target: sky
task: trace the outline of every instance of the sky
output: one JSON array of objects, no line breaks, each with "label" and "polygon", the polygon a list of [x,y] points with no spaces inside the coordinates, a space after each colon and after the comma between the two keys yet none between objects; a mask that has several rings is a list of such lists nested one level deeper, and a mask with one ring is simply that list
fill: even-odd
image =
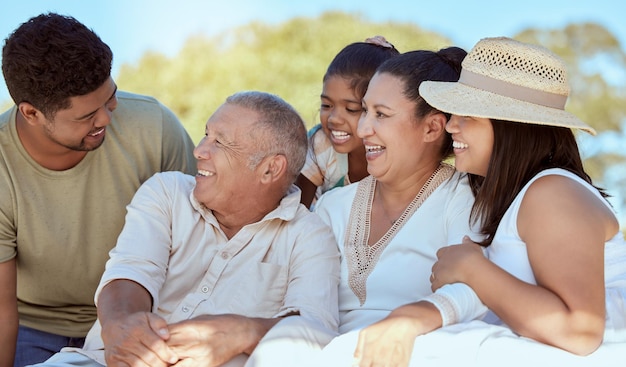
[{"label": "sky", "polygon": [[[19,25],[33,16],[50,11],[73,16],[94,30],[111,48],[114,54],[113,77],[121,64],[137,62],[146,50],[155,51],[171,56],[176,54],[190,35],[203,34],[211,36],[248,23],[253,20],[271,24],[278,24],[297,16],[316,17],[325,11],[334,10],[360,14],[369,21],[380,22],[392,21],[415,24],[424,29],[437,32],[447,37],[456,45],[468,50],[482,37],[511,36],[528,27],[561,28],[571,22],[593,21],[602,24],[620,40],[622,47],[626,49],[626,0],[529,0],[519,1],[467,0],[298,0],[116,0],[98,1],[76,0],[17,0],[4,5],[0,14],[0,35],[2,42]],[[10,99],[3,80],[0,76],[0,102]]]}]

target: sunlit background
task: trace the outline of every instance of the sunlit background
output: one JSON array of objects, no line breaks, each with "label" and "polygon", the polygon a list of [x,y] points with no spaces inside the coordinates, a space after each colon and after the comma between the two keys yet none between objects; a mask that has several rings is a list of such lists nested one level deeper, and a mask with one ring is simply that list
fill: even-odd
[{"label": "sunlit background", "polygon": [[[22,0],[5,3],[0,12],[0,34],[3,39],[22,22],[40,13],[50,11],[73,16],[94,30],[112,48],[114,55],[113,75],[121,89],[153,95],[174,110],[194,139],[198,142],[206,119],[225,96],[239,89],[264,89],[281,95],[296,107],[311,127],[316,122],[323,71],[333,55],[346,44],[383,32],[402,52],[418,48],[434,49],[454,45],[469,50],[482,37],[505,36],[538,42],[558,53],[569,63],[573,93],[567,109],[577,114],[601,133],[595,137],[579,136],[581,151],[594,182],[608,189],[621,218],[622,228],[626,227],[626,153],[623,148],[626,142],[626,0],[530,0],[515,2],[480,0],[437,1],[377,0],[346,1],[338,0],[225,0],[120,0],[98,1],[70,0]],[[0,106],[3,110],[12,104],[2,78],[0,82]]]}]

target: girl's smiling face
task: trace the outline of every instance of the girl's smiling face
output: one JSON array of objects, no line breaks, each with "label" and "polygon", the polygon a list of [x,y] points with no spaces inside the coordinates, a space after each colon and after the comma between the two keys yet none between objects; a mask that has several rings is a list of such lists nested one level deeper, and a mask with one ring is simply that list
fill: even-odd
[{"label": "girl's smiling face", "polygon": [[350,85],[350,80],[339,76],[330,76],[324,82],[321,96],[320,119],[323,130],[330,140],[335,150],[339,153],[349,153],[363,147],[363,141],[356,134],[359,119],[362,111],[360,98],[357,97],[354,90]]}]

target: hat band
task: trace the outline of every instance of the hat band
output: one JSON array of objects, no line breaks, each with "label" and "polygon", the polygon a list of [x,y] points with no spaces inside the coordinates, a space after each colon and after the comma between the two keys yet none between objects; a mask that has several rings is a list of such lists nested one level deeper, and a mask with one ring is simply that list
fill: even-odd
[{"label": "hat band", "polygon": [[548,107],[564,110],[565,104],[567,100],[567,96],[538,90],[513,84],[508,82],[502,81],[466,70],[462,69],[460,76],[459,83],[493,93],[523,101]]}]

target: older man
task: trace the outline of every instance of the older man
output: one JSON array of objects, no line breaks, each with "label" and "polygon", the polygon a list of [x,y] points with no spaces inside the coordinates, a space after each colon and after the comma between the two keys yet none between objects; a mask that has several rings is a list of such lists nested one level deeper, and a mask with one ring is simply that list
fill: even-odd
[{"label": "older man", "polygon": [[261,92],[242,92],[229,97],[207,121],[204,137],[195,149],[198,173],[195,177],[176,172],[156,174],[139,189],[128,208],[125,226],[111,255],[96,294],[99,321],[90,332],[83,349],[66,349],[42,364],[52,366],[107,364],[111,366],[217,366],[231,361],[229,365],[243,364],[260,340],[272,326],[285,317],[301,318],[307,324],[332,330],[337,328],[337,290],[339,274],[339,254],[332,232],[318,217],[299,203],[300,191],[292,185],[304,163],[307,142],[304,124],[294,109],[277,96]]}]

